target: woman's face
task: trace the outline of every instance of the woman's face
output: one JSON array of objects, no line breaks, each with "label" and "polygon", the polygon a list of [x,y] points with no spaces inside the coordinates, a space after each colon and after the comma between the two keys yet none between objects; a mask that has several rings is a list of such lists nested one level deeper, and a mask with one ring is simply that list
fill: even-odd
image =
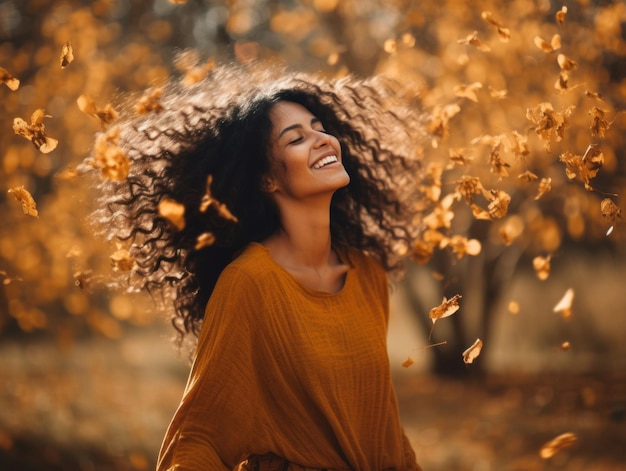
[{"label": "woman's face", "polygon": [[330,193],[347,185],[350,179],[342,164],[340,145],[338,139],[325,132],[323,125],[310,111],[301,105],[293,102],[281,101],[272,107],[269,114],[272,126],[269,142],[269,151],[270,171],[268,176],[271,181],[271,191],[276,198],[304,199]]}]

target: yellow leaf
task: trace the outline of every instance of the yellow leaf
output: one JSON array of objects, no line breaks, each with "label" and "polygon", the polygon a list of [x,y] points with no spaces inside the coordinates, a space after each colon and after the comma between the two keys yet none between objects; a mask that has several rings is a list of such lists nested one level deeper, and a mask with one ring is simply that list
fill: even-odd
[{"label": "yellow leaf", "polygon": [[402,363],[402,366],[406,368],[407,368],[414,364],[415,362],[413,358],[409,356],[406,361]]},{"label": "yellow leaf", "polygon": [[8,192],[14,196],[17,201],[21,203],[24,214],[29,216],[38,217],[38,211],[36,207],[36,203],[34,199],[30,193],[22,186],[9,189]]},{"label": "yellow leaf", "polygon": [[475,342],[467,349],[462,353],[464,363],[469,364],[473,363],[473,362],[480,354],[481,350],[483,346],[483,343],[481,339],[477,338]]},{"label": "yellow leaf", "polygon": [[541,458],[546,459],[550,458],[563,449],[568,447],[574,444],[577,440],[577,436],[573,433],[567,432],[569,433],[564,433],[558,436],[544,444],[541,449],[539,455],[540,453]]}]

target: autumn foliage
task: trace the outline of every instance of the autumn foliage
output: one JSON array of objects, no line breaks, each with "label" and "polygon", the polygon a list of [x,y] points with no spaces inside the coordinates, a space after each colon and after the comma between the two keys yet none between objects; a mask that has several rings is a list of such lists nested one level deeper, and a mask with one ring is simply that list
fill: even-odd
[{"label": "autumn foliage", "polygon": [[[21,2],[4,27],[0,41],[0,176],[6,196],[1,201],[4,221],[0,231],[0,329],[54,332],[63,342],[88,329],[113,337],[121,336],[124,323],[145,324],[158,318],[150,304],[104,290],[118,273],[132,273],[134,263],[123,246],[107,246],[93,236],[87,217],[93,197],[88,183],[75,168],[89,153],[102,178],[121,180],[127,176],[130,162],[117,145],[116,108],[122,100],[132,99],[137,114],[159,113],[161,86],[170,73],[179,73],[187,84],[198,81],[223,59],[285,61],[292,67],[338,77],[350,73],[387,75],[405,83],[411,91],[406,98],[429,114],[427,147],[423,155],[422,198],[413,202],[425,229],[405,252],[415,265],[433,265],[445,297],[442,306],[426,306],[420,315],[428,323],[462,311],[461,288],[451,293],[448,282],[457,263],[471,256],[494,261],[518,247],[542,281],[549,282],[550,270],[568,243],[618,244],[624,241],[621,208],[624,191],[624,105],[623,64],[626,46],[620,27],[626,19],[626,6],[620,2],[569,2],[565,5],[531,0],[466,2],[369,2],[326,0],[294,2],[265,1],[246,6],[226,1],[213,11],[194,2],[37,1]],[[177,202],[165,200],[158,211],[177,228],[185,223]],[[457,362],[471,363],[481,350],[468,339]],[[235,220],[228,208],[211,197],[209,180],[204,204]],[[203,234],[197,245],[212,244],[212,234]]]}]

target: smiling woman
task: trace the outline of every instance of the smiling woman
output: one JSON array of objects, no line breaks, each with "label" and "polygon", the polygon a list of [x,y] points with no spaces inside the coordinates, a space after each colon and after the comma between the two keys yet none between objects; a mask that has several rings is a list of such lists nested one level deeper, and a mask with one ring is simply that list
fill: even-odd
[{"label": "smiling woman", "polygon": [[[399,270],[403,248],[408,247],[415,232],[414,214],[407,210],[407,198],[416,192],[419,161],[414,154],[419,139],[420,115],[402,104],[397,86],[382,79],[361,80],[351,77],[332,82],[259,64],[218,66],[204,81],[188,87],[173,79],[164,91],[155,112],[138,116],[127,110],[108,137],[130,159],[129,176],[122,181],[101,181],[101,210],[95,215],[109,237],[125,243],[136,262],[132,277],[139,288],[162,288],[173,302],[173,323],[182,338],[187,332],[199,338],[185,394],[167,432],[159,458],[159,470],[309,469],[376,471],[420,469],[400,423],[386,348],[388,313],[388,273]],[[177,209],[176,219],[163,211],[165,201]]]}]

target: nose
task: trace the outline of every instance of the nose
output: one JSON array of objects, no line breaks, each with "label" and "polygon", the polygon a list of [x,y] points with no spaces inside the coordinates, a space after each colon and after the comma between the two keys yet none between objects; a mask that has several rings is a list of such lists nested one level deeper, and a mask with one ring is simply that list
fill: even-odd
[{"label": "nose", "polygon": [[325,132],[320,131],[316,131],[316,135],[315,146],[317,147],[321,147],[325,145],[330,145],[330,144],[332,137],[331,135]]}]

